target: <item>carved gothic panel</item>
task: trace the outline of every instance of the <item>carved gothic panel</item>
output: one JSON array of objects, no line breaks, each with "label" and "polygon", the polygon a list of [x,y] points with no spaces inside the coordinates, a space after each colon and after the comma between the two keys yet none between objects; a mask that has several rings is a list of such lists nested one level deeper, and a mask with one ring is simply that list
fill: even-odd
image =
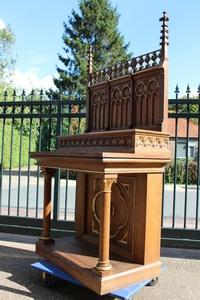
[{"label": "carved gothic panel", "polygon": [[108,94],[108,87],[101,87],[103,88],[97,90],[91,91],[90,108],[90,129],[95,130],[106,130],[108,126],[108,101],[109,103]]},{"label": "carved gothic panel", "polygon": [[111,87],[110,104],[110,128],[113,129],[120,129],[127,128],[131,127],[132,121],[132,84],[129,79],[129,81],[125,82],[122,84],[117,83]]},{"label": "carved gothic panel", "polygon": [[159,110],[159,84],[157,79],[152,77],[146,80],[138,80],[135,85],[135,89],[134,93],[136,106],[136,127],[151,128],[149,129],[156,127],[160,121]]}]

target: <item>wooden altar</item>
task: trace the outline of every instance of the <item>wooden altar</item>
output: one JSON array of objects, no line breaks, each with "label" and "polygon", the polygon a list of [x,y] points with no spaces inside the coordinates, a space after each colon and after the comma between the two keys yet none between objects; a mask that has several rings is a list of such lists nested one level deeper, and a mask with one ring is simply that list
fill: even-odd
[{"label": "wooden altar", "polygon": [[[162,178],[165,164],[170,161],[170,153],[168,148],[169,136],[166,132],[166,124],[168,109],[167,71],[168,67],[167,49],[168,43],[168,17],[163,12],[160,49],[97,71],[93,70],[92,52],[90,48],[88,63],[89,78],[88,83],[87,116],[87,133],[81,135],[65,136],[58,137],[58,147],[57,151],[32,153],[31,157],[37,160],[43,170],[45,179],[44,194],[43,233],[36,246],[36,253],[59,267],[97,293],[102,295],[141,280],[157,277],[160,272],[160,242],[162,183]],[[75,223],[75,236],[54,240],[51,236],[50,224],[51,208],[51,179],[56,168],[77,170],[76,212]]]}]

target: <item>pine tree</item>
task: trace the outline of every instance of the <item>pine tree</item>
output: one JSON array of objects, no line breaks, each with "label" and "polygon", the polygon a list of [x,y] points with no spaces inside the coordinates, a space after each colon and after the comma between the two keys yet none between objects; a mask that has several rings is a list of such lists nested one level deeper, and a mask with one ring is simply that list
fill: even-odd
[{"label": "pine tree", "polygon": [[124,44],[124,38],[119,32],[117,26],[118,26],[119,16],[116,9],[111,6],[109,0],[81,0],[79,3],[79,12],[72,10],[72,15],[69,19],[68,23],[64,23],[64,28],[63,41],[65,45],[64,50],[65,54],[63,55],[59,54],[59,59],[64,65],[64,69],[57,67],[58,78],[54,78],[54,82],[60,92],[67,91],[72,89],[81,93],[86,93],[87,75],[87,53],[90,44],[93,48],[94,69],[98,69],[115,63],[130,58],[130,54],[128,54],[128,48],[129,44]]}]

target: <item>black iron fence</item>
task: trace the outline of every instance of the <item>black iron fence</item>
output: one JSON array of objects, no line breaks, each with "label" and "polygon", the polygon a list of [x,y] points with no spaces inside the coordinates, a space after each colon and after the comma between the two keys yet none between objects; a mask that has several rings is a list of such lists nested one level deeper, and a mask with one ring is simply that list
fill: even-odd
[{"label": "black iron fence", "polygon": [[[41,227],[43,188],[43,179],[39,169],[34,160],[30,159],[29,152],[36,151],[52,150],[56,148],[56,136],[61,135],[81,133],[85,127],[85,119],[86,111],[85,100],[78,95],[70,93],[58,97],[47,94],[42,91],[36,93],[33,91],[26,96],[24,90],[19,97],[15,91],[9,94],[6,91],[0,101],[0,206],[0,230],[12,231],[15,230],[22,233],[38,233]],[[52,224],[54,230],[73,230],[74,224],[75,182],[73,179],[74,174],[70,171],[62,172],[58,170],[53,180],[53,205]]]},{"label": "black iron fence", "polygon": [[200,86],[199,86],[196,94],[191,94],[189,84],[186,89],[185,95],[179,96],[180,92],[178,86],[176,86],[175,93],[175,99],[169,99],[169,114],[168,129],[171,134],[171,142],[172,162],[166,167],[165,176],[165,182],[163,198],[162,223],[163,231],[162,229],[163,244],[170,244],[175,246],[198,247],[200,246],[200,207],[199,202],[200,174]]},{"label": "black iron fence", "polygon": [[[38,93],[32,92],[27,95],[23,91],[19,97],[15,91],[11,94],[5,92],[0,101],[0,230],[11,232],[38,234],[41,230],[42,219],[43,187],[43,179],[39,169],[34,160],[30,159],[29,151],[52,150],[56,148],[56,136],[61,135],[74,134],[83,132],[85,127],[86,107],[85,99],[72,93],[64,94],[58,98],[56,95],[45,94],[42,90]],[[188,85],[185,97],[178,99],[179,91],[177,86],[175,93],[175,99],[169,99],[169,129],[171,136],[172,162],[166,169],[165,178],[165,187],[163,191],[162,230],[162,237],[163,245],[171,245],[175,246],[200,247],[200,207],[199,203],[200,161],[200,87],[196,98],[192,97]],[[75,184],[75,174],[71,171],[62,172],[58,170],[53,180],[53,202],[52,225],[55,234],[60,234],[64,231],[74,231]]]}]

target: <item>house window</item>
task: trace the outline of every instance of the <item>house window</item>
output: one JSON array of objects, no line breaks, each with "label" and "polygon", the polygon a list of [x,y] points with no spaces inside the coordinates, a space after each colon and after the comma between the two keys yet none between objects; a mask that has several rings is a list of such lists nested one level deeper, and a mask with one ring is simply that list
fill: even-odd
[{"label": "house window", "polygon": [[[186,158],[186,141],[178,141],[177,146],[177,158]],[[188,157],[190,158],[194,158],[195,156],[195,143],[189,141],[188,146]]]},{"label": "house window", "polygon": [[195,147],[193,146],[189,146],[189,147],[188,151],[189,149],[188,153],[189,151],[188,156],[191,157],[195,157]]},{"label": "house window", "polygon": [[185,158],[186,156],[186,144],[187,143],[178,141],[177,146],[177,158]]}]

